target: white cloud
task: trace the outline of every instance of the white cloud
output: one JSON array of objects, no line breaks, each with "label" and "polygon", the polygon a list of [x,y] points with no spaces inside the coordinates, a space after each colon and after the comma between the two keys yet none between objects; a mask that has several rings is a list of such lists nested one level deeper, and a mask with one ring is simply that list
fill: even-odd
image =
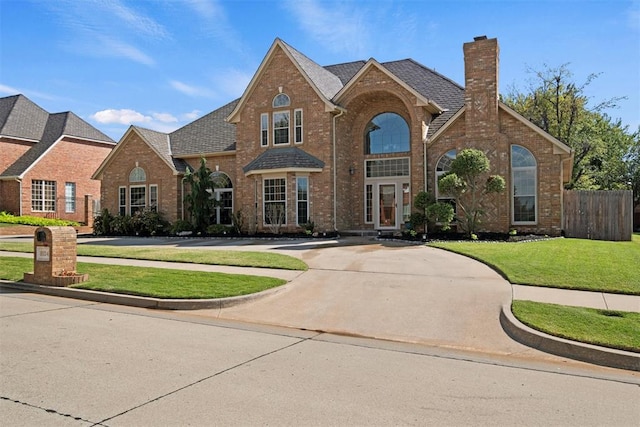
[{"label": "white cloud", "polygon": [[0,84],[0,93],[12,94],[16,94],[20,93],[20,90],[17,89],[6,85]]},{"label": "white cloud", "polygon": [[234,68],[230,68],[221,73],[214,76],[214,81],[219,88],[227,95],[233,97],[237,97],[241,96],[249,84],[251,79],[253,76],[253,72],[249,73],[249,72],[239,70]]},{"label": "white cloud", "polygon": [[302,30],[309,34],[315,41],[321,44],[330,51],[339,52],[346,52],[351,54],[360,55],[365,54],[369,36],[369,28],[375,28],[367,18],[368,13],[361,3],[350,2],[326,4],[316,0],[289,0],[283,3],[286,9],[294,15],[294,20],[298,22]]},{"label": "white cloud", "polygon": [[169,113],[152,113],[152,116],[154,120],[165,123],[174,123],[179,121],[176,117]]},{"label": "white cloud", "polygon": [[196,119],[200,116],[201,111],[196,109],[190,112],[181,114],[181,119],[184,121],[190,122]]},{"label": "white cloud", "polygon": [[201,21],[197,29],[206,36],[214,38],[227,48],[239,54],[246,54],[246,49],[243,45],[240,34],[229,21],[226,11],[219,0],[186,0],[186,5],[192,9]]},{"label": "white cloud", "polygon": [[115,123],[129,125],[135,123],[145,123],[153,121],[152,117],[148,116],[131,109],[108,109],[106,110],[99,111],[92,115],[90,117],[97,122],[103,124],[108,124]]},{"label": "white cloud", "polygon": [[189,85],[183,82],[175,80],[172,80],[168,83],[176,90],[186,95],[193,97],[201,97],[214,98],[216,94],[211,90],[207,88]]},{"label": "white cloud", "polygon": [[122,57],[127,58],[142,64],[151,66],[155,64],[155,61],[150,57],[133,46],[117,40],[104,37],[99,37],[103,45],[103,49],[99,49],[98,52],[109,56]]}]

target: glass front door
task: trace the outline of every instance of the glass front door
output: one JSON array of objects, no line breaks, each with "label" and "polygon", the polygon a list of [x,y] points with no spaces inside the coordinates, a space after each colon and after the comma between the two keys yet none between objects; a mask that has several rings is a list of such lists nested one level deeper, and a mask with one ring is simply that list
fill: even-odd
[{"label": "glass front door", "polygon": [[379,184],[377,194],[378,192],[377,203],[378,221],[377,228],[388,228],[393,229],[397,228],[398,215],[397,210],[397,196],[396,183],[390,184]]}]

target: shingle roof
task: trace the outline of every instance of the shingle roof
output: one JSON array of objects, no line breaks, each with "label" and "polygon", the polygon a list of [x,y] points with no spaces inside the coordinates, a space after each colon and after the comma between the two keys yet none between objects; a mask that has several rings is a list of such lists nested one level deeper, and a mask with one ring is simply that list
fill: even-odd
[{"label": "shingle roof", "polygon": [[21,139],[34,140],[38,140],[42,137],[49,115],[49,113],[31,101],[22,94],[0,98],[0,135]]},{"label": "shingle roof", "polygon": [[243,168],[245,174],[252,171],[282,169],[290,168],[321,169],[324,167],[324,162],[296,147],[288,147],[284,148],[274,148],[265,151]]},{"label": "shingle roof", "polygon": [[25,172],[57,141],[64,136],[110,143],[115,143],[113,140],[71,112],[50,114],[22,95],[18,95],[0,99],[0,126],[2,130],[0,135],[23,139],[37,140],[33,146],[4,171],[0,173],[0,177],[11,177],[20,176]]},{"label": "shingle roof", "polygon": [[185,172],[186,170],[187,163],[181,159],[173,158],[169,141],[171,139],[169,134],[156,131],[136,126],[132,126],[145,140],[150,145],[151,145],[164,161],[173,166],[176,171]]},{"label": "shingle roof", "polygon": [[343,85],[349,82],[355,75],[367,62],[360,60],[352,62],[340,64],[336,64],[323,67],[328,71],[336,75],[341,81]]},{"label": "shingle roof", "polygon": [[288,50],[304,72],[326,98],[330,100],[342,89],[343,83],[339,77],[316,63],[303,54],[282,41],[281,40],[282,45]]},{"label": "shingle roof", "polygon": [[236,134],[236,126],[225,121],[226,117],[233,111],[240,99],[237,99],[210,113],[175,131],[170,134],[171,150],[174,156],[183,156],[203,154],[218,152],[231,151],[235,150]]}]

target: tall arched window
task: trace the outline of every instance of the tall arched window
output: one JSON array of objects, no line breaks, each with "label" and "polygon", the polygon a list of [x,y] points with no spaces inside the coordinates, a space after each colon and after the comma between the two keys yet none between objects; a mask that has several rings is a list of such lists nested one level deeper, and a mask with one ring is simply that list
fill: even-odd
[{"label": "tall arched window", "polygon": [[438,161],[436,166],[435,187],[435,192],[437,200],[439,201],[448,203],[452,205],[454,209],[454,213],[456,210],[456,200],[449,195],[440,193],[438,186],[439,179],[446,174],[451,171],[451,164],[456,157],[457,153],[455,149],[452,149],[445,153]]},{"label": "tall arched window", "polygon": [[410,136],[409,127],[406,121],[399,114],[387,112],[375,116],[367,125],[365,129],[365,154],[386,154],[410,151]]},{"label": "tall arched window", "polygon": [[513,219],[513,224],[531,224],[537,222],[537,163],[535,158],[529,150],[519,145],[511,145],[511,171],[512,175],[511,184],[512,205]]},{"label": "tall arched window", "polygon": [[227,174],[216,171],[211,174],[211,178],[215,186],[211,196],[216,200],[216,203],[212,220],[214,224],[232,225],[233,221],[233,188],[231,180]]}]

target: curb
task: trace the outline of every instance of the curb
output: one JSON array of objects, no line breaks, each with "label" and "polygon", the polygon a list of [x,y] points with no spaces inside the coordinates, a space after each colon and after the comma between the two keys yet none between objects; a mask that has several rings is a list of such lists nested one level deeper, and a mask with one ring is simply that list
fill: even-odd
[{"label": "curb", "polygon": [[552,354],[598,365],[627,370],[640,371],[640,354],[616,349],[612,349],[569,340],[549,335],[529,327],[519,321],[512,313],[510,305],[504,304],[500,313],[500,324],[509,337],[527,346]]},{"label": "curb", "polygon": [[188,310],[211,309],[220,309],[251,301],[281,291],[287,284],[252,294],[233,297],[212,299],[166,299],[128,295],[63,287],[56,287],[18,282],[0,280],[0,287],[8,288],[49,295],[110,304],[123,305],[144,308],[166,310]]}]

